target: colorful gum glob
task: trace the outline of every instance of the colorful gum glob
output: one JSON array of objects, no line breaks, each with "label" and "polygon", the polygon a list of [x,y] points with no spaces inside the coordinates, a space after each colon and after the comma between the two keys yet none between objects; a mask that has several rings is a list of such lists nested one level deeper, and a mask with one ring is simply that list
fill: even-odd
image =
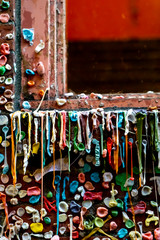
[{"label": "colorful gum glob", "polygon": [[121,209],[122,211],[124,208],[124,202],[120,199],[116,199],[117,205],[117,207]]},{"label": "colorful gum glob", "polygon": [[30,76],[34,76],[35,75],[34,71],[30,69],[26,69],[25,74],[26,72],[26,75]]},{"label": "colorful gum glob", "polygon": [[66,200],[66,193],[65,195],[66,191],[66,183],[69,182],[69,177],[67,176],[65,176],[63,180],[63,187],[62,196],[62,200]]},{"label": "colorful gum glob", "polygon": [[108,209],[104,207],[98,207],[97,210],[97,216],[101,218],[103,218],[107,216],[108,214]]},{"label": "colorful gum glob", "polygon": [[159,240],[160,238],[160,228],[156,228],[154,231],[154,236],[156,240]]},{"label": "colorful gum glob", "polygon": [[4,107],[5,107],[5,109],[9,112],[13,112],[14,110],[14,103],[12,102],[7,102]]},{"label": "colorful gum glob", "polygon": [[82,168],[83,173],[86,173],[91,171],[91,166],[89,164],[85,163],[83,169]]},{"label": "colorful gum glob", "polygon": [[49,217],[45,217],[44,220],[44,221],[47,225],[51,224],[51,219]]},{"label": "colorful gum glob", "polygon": [[26,135],[24,131],[21,131],[21,139],[20,137],[21,141],[25,138]]},{"label": "colorful gum glob", "polygon": [[39,92],[40,97],[44,97],[43,96],[45,93],[45,91],[41,89]]},{"label": "colorful gum glob", "polygon": [[32,44],[33,39],[34,41],[34,29],[32,28],[28,29],[30,28],[24,28],[22,31],[23,36],[24,40],[28,41],[30,44],[31,46]]},{"label": "colorful gum glob", "polygon": [[41,223],[34,223],[30,224],[30,229],[35,233],[39,233],[43,231],[43,224]]},{"label": "colorful gum glob", "polygon": [[142,236],[143,240],[153,240],[153,236],[151,232],[150,231],[146,233],[142,233]]},{"label": "colorful gum glob", "polygon": [[125,223],[126,228],[130,229],[134,227],[135,226],[134,222],[130,219],[128,219]]},{"label": "colorful gum glob", "polygon": [[75,224],[79,224],[80,222],[80,217],[79,216],[75,216],[74,218],[73,216],[73,223]]},{"label": "colorful gum glob", "polygon": [[113,178],[113,174],[110,172],[105,172],[103,175],[103,181],[106,182],[111,182]]},{"label": "colorful gum glob", "polygon": [[85,200],[87,201],[82,201],[82,206],[88,209],[91,207],[92,207],[93,204],[91,200]]},{"label": "colorful gum glob", "polygon": [[95,218],[94,216],[90,214],[90,215],[85,216],[83,223],[84,223],[84,226],[86,230],[92,230],[94,228]]},{"label": "colorful gum glob", "polygon": [[10,2],[8,1],[2,0],[1,5],[2,9],[7,10],[10,6]]},{"label": "colorful gum glob", "polygon": [[6,77],[5,84],[8,85],[9,85],[13,83],[13,78],[11,77],[7,78]]},{"label": "colorful gum glob", "polygon": [[78,239],[79,237],[79,232],[77,231],[73,231],[72,234],[72,238],[74,239]]},{"label": "colorful gum glob", "polygon": [[84,183],[85,181],[85,174],[83,173],[79,173],[78,176],[78,180],[80,183]]},{"label": "colorful gum glob", "polygon": [[106,158],[107,154],[107,149],[103,149],[102,157],[105,158]]},{"label": "colorful gum glob", "polygon": [[121,228],[118,232],[118,234],[117,232],[118,237],[122,239],[123,238],[128,234],[128,230],[124,228]]},{"label": "colorful gum glob", "polygon": [[117,217],[118,215],[118,211],[114,210],[112,210],[111,213],[113,217]]},{"label": "colorful gum glob", "polygon": [[4,156],[1,152],[0,154],[0,163],[2,163],[4,159]]},{"label": "colorful gum glob", "polygon": [[30,109],[31,107],[30,103],[27,101],[23,101],[22,106],[24,109]]},{"label": "colorful gum glob", "polygon": [[29,203],[33,204],[38,203],[41,197],[41,195],[37,195],[39,196],[33,196],[29,199]]},{"label": "colorful gum glob", "polygon": [[34,186],[27,189],[27,195],[30,196],[34,196],[32,195],[36,196],[40,195],[41,191],[42,190],[38,187],[36,186]]},{"label": "colorful gum glob", "polygon": [[0,105],[5,105],[3,104],[7,103],[7,99],[3,96],[1,96],[0,99]]},{"label": "colorful gum glob", "polygon": [[[122,173],[117,175],[116,174],[115,181],[116,179],[116,184],[120,186],[121,186],[121,191],[127,191],[127,187],[124,187],[126,180],[126,173]],[[132,186],[129,186],[129,191],[133,190],[132,189]],[[130,176],[132,175],[128,174],[128,178],[132,177]]]},{"label": "colorful gum glob", "polygon": [[95,224],[96,226],[101,228],[102,226],[103,228],[104,223],[103,219],[102,219],[98,217],[96,217],[95,220]]},{"label": "colorful gum glob", "polygon": [[151,222],[155,222],[155,227],[158,223],[159,222],[159,218],[158,217],[153,215],[154,216],[148,216],[145,221],[145,225],[148,227],[149,226]]},{"label": "colorful gum glob", "polygon": [[0,126],[7,124],[6,125],[8,124],[8,117],[5,115],[0,115]]},{"label": "colorful gum glob", "polygon": [[59,231],[62,236],[66,231],[66,228],[67,227],[63,226],[59,228]]},{"label": "colorful gum glob", "polygon": [[0,83],[4,83],[5,79],[5,76],[1,76],[0,79]]},{"label": "colorful gum glob", "polygon": [[66,104],[66,99],[58,98],[55,99],[57,105],[60,106],[64,106],[62,105]]},{"label": "colorful gum glob", "polygon": [[27,84],[29,87],[33,87],[35,85],[35,81],[34,81],[31,80],[27,82]]},{"label": "colorful gum glob", "polygon": [[130,239],[133,240],[137,239],[138,240],[142,240],[142,238],[141,234],[137,231],[131,231],[129,234]]},{"label": "colorful gum glob", "polygon": [[104,189],[108,189],[109,187],[109,183],[107,182],[102,182],[102,186]]},{"label": "colorful gum glob", "polygon": [[68,210],[68,205],[65,201],[61,201],[59,204],[59,211],[62,212],[67,212]]},{"label": "colorful gum glob", "polygon": [[78,117],[77,112],[75,111],[73,111],[70,117],[70,118],[72,122],[76,122]]},{"label": "colorful gum glob", "polygon": [[37,53],[38,53],[45,48],[45,44],[42,39],[41,41],[40,39],[40,43],[36,46],[35,51]]},{"label": "colorful gum glob", "polygon": [[146,196],[151,194],[152,192],[152,187],[147,186],[143,186],[143,189],[142,187],[141,192],[142,196]]},{"label": "colorful gum glob", "polygon": [[102,199],[102,194],[104,193],[100,192],[90,192],[88,191],[84,193],[84,197],[83,198],[84,202],[86,200],[97,200],[101,201]]},{"label": "colorful gum glob", "polygon": [[112,231],[116,230],[118,226],[117,226],[116,222],[112,221],[110,223],[110,231]]},{"label": "colorful gum glob", "polygon": [[58,235],[54,235],[51,239],[52,240],[60,240],[59,236]]},{"label": "colorful gum glob", "polygon": [[95,159],[96,161],[95,166],[100,166],[100,145],[98,140],[94,139],[93,138],[92,143],[96,145],[95,148]]},{"label": "colorful gum glob", "polygon": [[158,203],[154,201],[150,201],[151,206],[154,207],[158,207]]},{"label": "colorful gum glob", "polygon": [[71,201],[70,204],[70,208],[71,212],[75,213],[76,214],[80,212],[81,208],[81,206],[74,201]]},{"label": "colorful gum glob", "polygon": [[70,184],[70,192],[73,194],[75,194],[79,185],[79,182],[77,181],[72,181]]},{"label": "colorful gum glob", "polygon": [[[135,216],[137,214],[143,214],[145,212],[146,208],[146,203],[144,201],[140,201],[137,205],[133,207]],[[133,213],[132,208],[128,208],[127,211],[132,213],[132,211]]]},{"label": "colorful gum glob", "polygon": [[92,191],[96,189],[95,188],[91,182],[89,181],[87,181],[84,185],[84,186],[88,191]]},{"label": "colorful gum glob", "polygon": [[100,182],[100,180],[99,173],[97,172],[95,172],[91,174],[90,177],[92,181],[96,183]]},{"label": "colorful gum glob", "polygon": [[9,99],[13,97],[13,93],[12,90],[8,89],[7,88],[4,92],[4,96]]},{"label": "colorful gum glob", "polygon": [[49,198],[49,199],[53,197],[53,194],[50,190],[47,194],[47,198]]},{"label": "colorful gum glob", "polygon": [[155,173],[159,174],[160,172],[160,170],[157,165],[155,168]]},{"label": "colorful gum glob", "polygon": [[10,53],[10,47],[8,43],[2,43],[0,49],[1,54],[5,55],[9,55]]},{"label": "colorful gum glob", "polygon": [[4,23],[8,23],[10,19],[10,18],[9,14],[5,13],[1,13],[3,14],[0,14],[0,22]]},{"label": "colorful gum glob", "polygon": [[38,62],[36,66],[36,69],[35,69],[39,75],[43,75],[45,72],[44,64],[42,62]]},{"label": "colorful gum glob", "polygon": [[[2,55],[0,56],[0,67],[4,66],[7,63],[7,57],[5,55]],[[6,68],[4,67],[6,71]],[[2,69],[3,69],[3,68]],[[4,70],[3,70],[4,71]]]},{"label": "colorful gum glob", "polygon": [[61,214],[59,214],[59,222],[62,223],[66,221],[67,219],[67,214],[63,213]]}]

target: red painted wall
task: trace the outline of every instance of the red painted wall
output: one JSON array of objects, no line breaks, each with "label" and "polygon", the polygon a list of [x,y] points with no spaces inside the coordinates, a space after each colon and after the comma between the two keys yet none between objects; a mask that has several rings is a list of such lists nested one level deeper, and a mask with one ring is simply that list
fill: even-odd
[{"label": "red painted wall", "polygon": [[107,40],[130,39],[147,39],[160,38],[160,0],[67,0],[67,39],[70,41],[78,41],[82,40],[86,41],[97,40]]}]

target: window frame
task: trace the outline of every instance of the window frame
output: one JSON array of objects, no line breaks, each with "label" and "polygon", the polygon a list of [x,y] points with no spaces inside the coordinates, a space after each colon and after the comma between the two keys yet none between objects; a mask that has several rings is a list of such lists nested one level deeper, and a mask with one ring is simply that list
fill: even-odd
[{"label": "window frame", "polygon": [[[67,78],[66,74],[67,68],[67,57],[66,34],[66,0],[43,0],[43,2],[47,8],[47,13],[44,8],[39,8],[39,13],[37,14],[37,8],[31,8],[29,3],[25,1],[21,1],[21,30],[26,27],[26,13],[29,12],[30,16],[31,27],[35,29],[35,38],[34,47],[29,47],[27,42],[21,37],[22,66],[21,95],[20,103],[21,107],[24,100],[29,101],[32,109],[36,109],[40,103],[41,99],[39,96],[39,86],[37,87],[39,83],[32,88],[26,86],[27,80],[25,74],[25,64],[27,60],[32,67],[31,59],[34,62],[33,54],[34,48],[41,39],[42,34],[44,37],[43,41],[45,41],[47,49],[40,52],[38,56],[44,60],[47,74],[48,81],[45,80],[43,84],[43,89],[50,88],[41,105],[41,109],[89,109],[102,107],[103,108],[143,108],[154,107],[160,104],[160,93],[145,93],[107,94],[103,94],[101,99],[95,98],[90,98],[89,94],[84,99],[79,97],[79,95],[74,95],[68,99],[64,96],[67,91]],[[66,103],[59,107],[56,102],[56,98],[66,98]],[[47,19],[47,29],[44,25],[39,27],[39,17]],[[34,94],[35,99],[28,99]],[[28,49],[28,52],[23,51],[25,47]],[[30,0],[30,4],[34,1]],[[46,58],[46,50],[48,54]],[[36,83],[39,80],[35,79]],[[25,96],[25,91],[28,94]]]}]

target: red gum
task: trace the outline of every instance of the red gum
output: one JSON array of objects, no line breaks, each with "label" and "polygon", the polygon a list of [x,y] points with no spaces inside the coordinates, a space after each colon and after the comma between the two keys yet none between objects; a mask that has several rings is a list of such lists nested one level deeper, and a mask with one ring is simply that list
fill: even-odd
[{"label": "red gum", "polygon": [[5,55],[1,55],[0,58],[0,67],[5,65],[7,61],[7,57]]},{"label": "red gum", "polygon": [[[140,201],[137,205],[133,207],[134,208],[134,212],[135,216],[137,214],[143,214],[145,211],[146,207],[146,203],[142,201]],[[127,208],[129,209],[127,211],[132,213],[132,208]]]},{"label": "red gum", "polygon": [[108,189],[109,187],[109,183],[107,182],[102,182],[102,186],[104,189]]},{"label": "red gum", "polygon": [[56,203],[55,199],[53,202],[50,202],[49,199],[48,201],[44,195],[43,197],[44,203],[46,210],[50,213],[52,211],[58,212],[57,211],[56,206],[52,206],[52,204]]},{"label": "red gum", "polygon": [[33,187],[31,187],[27,189],[27,195],[30,196],[34,196],[32,195],[36,196],[40,195],[41,191],[39,187],[35,186]]},{"label": "red gum", "polygon": [[84,200],[100,200],[101,202],[102,198],[102,192],[92,192],[86,191],[88,192],[85,192],[83,199]]},{"label": "red gum", "polygon": [[145,240],[153,240],[153,236],[151,232],[146,232],[148,233],[143,233],[142,235],[142,239]]},{"label": "red gum", "polygon": [[74,231],[73,233],[72,231],[72,238],[75,239],[79,238],[79,232],[78,231]]},{"label": "red gum", "polygon": [[73,223],[75,224],[79,224],[80,223],[80,219],[79,216],[75,216],[73,219]]},{"label": "red gum", "polygon": [[80,183],[84,183],[85,181],[85,174],[83,173],[79,173],[78,176],[78,180]]},{"label": "red gum", "polygon": [[10,53],[10,47],[8,43],[2,43],[1,46],[0,50],[1,54],[5,55],[9,55]]},{"label": "red gum", "polygon": [[108,137],[107,142],[107,146],[108,156],[109,164],[111,164],[111,154],[113,142],[111,138]]}]

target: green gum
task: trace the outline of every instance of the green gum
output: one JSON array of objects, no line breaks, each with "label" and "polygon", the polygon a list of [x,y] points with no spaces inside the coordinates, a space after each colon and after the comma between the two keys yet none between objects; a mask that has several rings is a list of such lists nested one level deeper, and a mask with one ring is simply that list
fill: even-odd
[{"label": "green gum", "polygon": [[158,135],[158,111],[156,110],[154,111],[155,115],[155,138],[154,136],[155,142],[155,149],[158,153],[160,150],[160,143]]},{"label": "green gum", "polygon": [[149,115],[149,123],[151,131],[150,142],[151,152],[152,156],[152,160],[155,161],[156,159],[154,153],[155,139],[155,133],[154,129],[155,119],[155,115],[156,114],[152,113]]},{"label": "green gum", "polygon": [[138,151],[139,157],[139,173],[141,173],[143,169],[142,162],[142,135],[143,121],[146,115],[147,114],[141,113],[140,112],[136,114],[137,122],[137,133],[138,147],[139,153]]},{"label": "green gum", "polygon": [[73,139],[74,150],[84,151],[85,149],[85,147],[83,143],[76,144],[78,143],[76,141],[78,132],[78,128],[76,125],[74,128],[74,141]]}]

